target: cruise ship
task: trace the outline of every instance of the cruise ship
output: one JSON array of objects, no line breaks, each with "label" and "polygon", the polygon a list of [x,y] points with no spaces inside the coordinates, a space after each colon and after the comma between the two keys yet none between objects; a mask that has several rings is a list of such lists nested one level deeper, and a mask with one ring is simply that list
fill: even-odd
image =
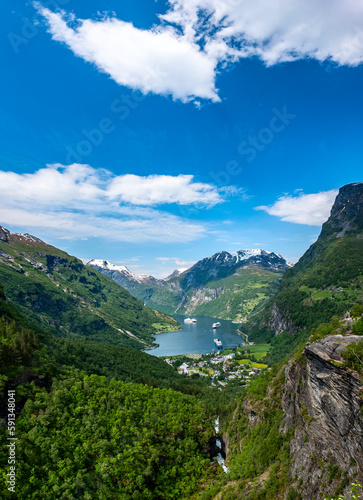
[{"label": "cruise ship", "polygon": [[219,322],[215,322],[217,323],[213,323],[212,328],[215,329],[221,327],[221,323]]},{"label": "cruise ship", "polygon": [[193,318],[188,318],[190,317],[184,319],[184,323],[196,323],[197,321],[197,319]]},{"label": "cruise ship", "polygon": [[223,344],[222,344],[221,340],[216,338],[215,340],[214,338],[214,342],[217,348],[217,349],[221,349],[223,348]]}]

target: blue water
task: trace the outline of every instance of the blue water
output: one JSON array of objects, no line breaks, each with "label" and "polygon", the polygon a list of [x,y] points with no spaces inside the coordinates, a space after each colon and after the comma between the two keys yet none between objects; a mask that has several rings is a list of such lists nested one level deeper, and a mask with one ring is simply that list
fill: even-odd
[{"label": "blue water", "polygon": [[[202,354],[216,352],[218,351],[214,344],[214,338],[218,338],[223,342],[223,349],[235,347],[243,343],[243,339],[236,331],[240,325],[222,319],[197,316],[189,316],[197,319],[197,323],[188,324],[184,323],[185,316],[176,315],[172,316],[180,322],[184,327],[184,329],[173,332],[162,333],[155,336],[155,342],[159,344],[159,347],[145,352],[157,356],[168,356],[184,354]],[[212,323],[220,322],[222,326],[219,329],[212,330]]]}]

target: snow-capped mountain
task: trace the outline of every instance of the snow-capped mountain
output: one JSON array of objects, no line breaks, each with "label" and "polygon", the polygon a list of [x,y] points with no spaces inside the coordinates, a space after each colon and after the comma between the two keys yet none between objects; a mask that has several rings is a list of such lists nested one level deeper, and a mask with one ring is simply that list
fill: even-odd
[{"label": "snow-capped mountain", "polygon": [[233,252],[221,251],[214,254],[199,261],[182,275],[181,286],[186,289],[203,286],[209,281],[224,278],[235,273],[238,269],[246,267],[259,267],[273,271],[285,271],[292,266],[279,254],[261,249],[246,249]]},{"label": "snow-capped mountain", "polygon": [[188,270],[188,268],[178,268],[180,269],[175,269],[171,274],[164,279],[166,281],[170,280],[171,279],[175,278],[179,276],[184,272]]},{"label": "snow-capped mountain", "polygon": [[[90,261],[88,265],[109,276],[150,307],[171,314],[177,313],[198,314],[229,319],[245,318],[254,305],[268,298],[276,289],[283,273],[291,266],[281,255],[261,249],[248,249],[235,252],[222,251],[200,260],[190,268],[177,269],[170,275],[164,279],[157,279],[152,276],[134,274],[125,266],[119,266],[106,261],[97,259]],[[263,284],[263,294],[258,284]]]},{"label": "snow-capped mountain", "polygon": [[132,282],[142,284],[157,284],[163,281],[157,279],[152,276],[146,275],[139,275],[132,272],[125,266],[113,264],[106,260],[98,259],[94,259],[89,261],[86,265],[95,269],[108,276],[118,283],[126,288],[129,283]]}]

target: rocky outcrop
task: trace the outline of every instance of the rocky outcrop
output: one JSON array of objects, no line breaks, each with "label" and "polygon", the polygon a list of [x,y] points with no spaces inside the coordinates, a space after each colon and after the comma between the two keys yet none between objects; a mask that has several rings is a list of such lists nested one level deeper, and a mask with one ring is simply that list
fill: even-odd
[{"label": "rocky outcrop", "polygon": [[243,402],[243,410],[244,412],[247,416],[249,421],[249,425],[252,427],[261,422],[262,419],[260,413],[256,412],[254,407],[249,398],[247,397]]},{"label": "rocky outcrop", "polygon": [[200,289],[196,289],[190,297],[186,296],[185,306],[186,308],[186,313],[189,314],[193,313],[197,307],[201,305],[212,301],[216,299],[223,291],[222,287],[215,288],[211,288],[205,287]]},{"label": "rocky outcrop", "polygon": [[293,329],[293,325],[292,321],[286,318],[282,313],[278,307],[276,303],[274,303],[271,311],[268,323],[268,329],[274,332],[276,335],[283,332],[283,331],[287,331],[291,333]]},{"label": "rocky outcrop", "polygon": [[22,234],[20,233],[13,233],[11,232],[7,229],[2,226],[0,226],[0,241],[9,242],[19,242],[27,244],[39,243],[44,244],[44,242],[40,239],[33,236],[27,233]]},{"label": "rocky outcrop", "polygon": [[303,500],[318,499],[328,494],[333,496],[339,489],[348,495],[349,484],[356,481],[363,482],[363,441],[362,398],[363,386],[357,373],[343,368],[341,353],[348,344],[362,340],[362,337],[336,335],[327,337],[319,342],[306,346],[299,362],[291,360],[285,371],[285,381],[282,402],[282,407],[286,415],[282,430],[296,427],[294,436],[290,443],[291,464],[289,474],[292,484]]},{"label": "rocky outcrop", "polygon": [[363,182],[345,185],[340,189],[331,211],[331,214],[327,222],[323,225],[322,236],[334,236],[338,238],[344,237],[349,232],[363,229]]},{"label": "rocky outcrop", "polygon": [[221,437],[221,450],[222,456],[226,459],[228,456],[230,452],[230,441],[228,433],[224,432]]},{"label": "rocky outcrop", "polygon": [[7,229],[1,226],[0,227],[0,241],[8,242],[9,237],[10,233]]}]

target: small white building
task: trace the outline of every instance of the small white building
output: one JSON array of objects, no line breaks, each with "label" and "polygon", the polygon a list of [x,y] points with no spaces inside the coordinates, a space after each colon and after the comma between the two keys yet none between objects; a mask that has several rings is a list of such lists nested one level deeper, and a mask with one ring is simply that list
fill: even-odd
[{"label": "small white building", "polygon": [[189,366],[185,363],[184,363],[178,367],[178,372],[181,374],[188,374],[189,369],[188,371]]},{"label": "small white building", "polygon": [[222,357],[218,357],[220,358],[212,358],[210,361],[211,364],[218,364],[222,362],[223,361]]}]

